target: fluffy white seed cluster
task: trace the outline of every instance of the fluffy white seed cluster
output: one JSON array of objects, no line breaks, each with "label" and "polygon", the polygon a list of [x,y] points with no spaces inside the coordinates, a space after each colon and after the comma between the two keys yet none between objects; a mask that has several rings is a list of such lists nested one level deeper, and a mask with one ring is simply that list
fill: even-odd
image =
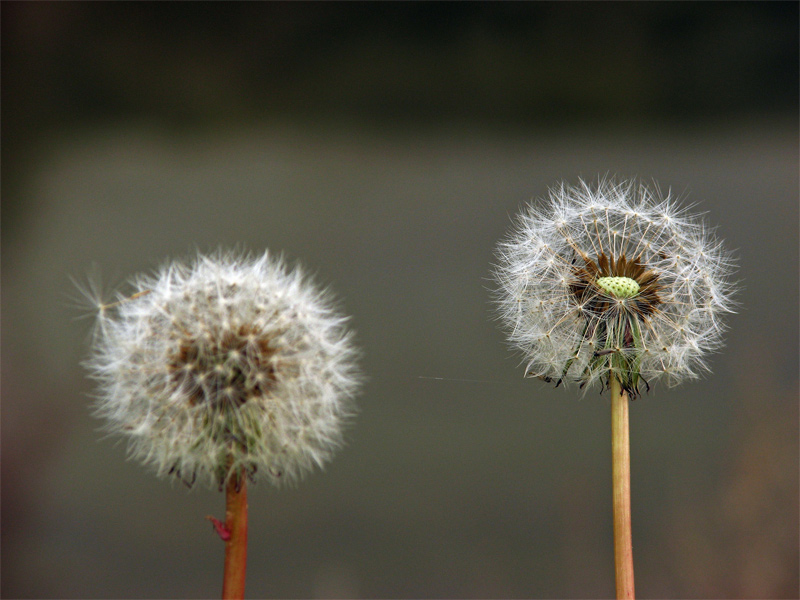
[{"label": "fluffy white seed cluster", "polygon": [[336,313],[326,292],[317,290],[297,269],[289,270],[266,253],[258,257],[220,252],[210,256],[199,256],[190,264],[173,262],[151,276],[141,275],[133,280],[134,293],[102,307],[92,354],[87,366],[99,383],[97,413],[107,421],[108,430],[128,436],[130,454],[155,468],[159,475],[173,474],[190,486],[196,481],[221,486],[230,476],[243,470],[253,479],[262,475],[274,482],[295,481],[308,471],[327,462],[342,441],[342,428],[353,412],[353,398],[359,381],[351,335],[345,328],[346,319]]},{"label": "fluffy white seed cluster", "polygon": [[725,327],[720,317],[732,311],[732,260],[700,218],[689,215],[671,200],[634,181],[616,182],[601,179],[594,187],[582,181],[575,187],[563,185],[551,190],[548,201],[530,205],[521,213],[511,234],[499,247],[495,277],[499,283],[497,302],[512,345],[523,353],[527,362],[526,375],[539,377],[548,381],[608,384],[609,373],[619,377],[624,388],[635,397],[642,382],[647,386],[659,378],[671,386],[707,371],[706,354],[720,347]]}]

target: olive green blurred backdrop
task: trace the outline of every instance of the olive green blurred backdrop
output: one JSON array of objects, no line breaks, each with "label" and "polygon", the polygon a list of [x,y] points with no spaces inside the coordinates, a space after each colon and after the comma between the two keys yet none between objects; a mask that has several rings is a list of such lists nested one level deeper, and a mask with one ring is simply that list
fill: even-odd
[{"label": "olive green blurred backdrop", "polygon": [[614,595],[608,399],[525,380],[492,315],[489,277],[494,248],[522,204],[545,194],[550,184],[603,174],[654,179],[707,214],[740,262],[740,312],[729,320],[728,346],[712,360],[713,376],[671,390],[659,386],[632,405],[632,499],[637,592],[642,597],[798,597],[798,3],[436,3],[432,4],[176,3],[2,3],[2,594],[7,597],[215,597],[220,592],[223,548],[204,516],[223,513],[223,495],[159,480],[126,458],[124,443],[103,437],[89,411],[92,386],[81,369],[91,327],[69,278],[83,279],[94,262],[112,284],[173,257],[229,246],[286,253],[335,290],[357,333],[367,379],[347,444],[330,466],[293,489],[252,489],[248,595],[254,597],[604,597]]}]

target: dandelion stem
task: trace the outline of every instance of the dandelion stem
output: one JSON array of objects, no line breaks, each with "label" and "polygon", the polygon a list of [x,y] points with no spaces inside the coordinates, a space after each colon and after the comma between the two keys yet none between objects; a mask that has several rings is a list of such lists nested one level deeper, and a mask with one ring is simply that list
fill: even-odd
[{"label": "dandelion stem", "polygon": [[632,544],[630,489],[629,402],[628,393],[621,389],[620,381],[611,373],[610,380],[612,423],[612,463],[615,564],[617,599],[634,599],[634,578]]},{"label": "dandelion stem", "polygon": [[231,476],[227,484],[226,495],[226,516],[225,527],[230,533],[230,537],[226,542],[223,590],[222,595],[223,600],[234,599],[242,600],[244,596],[247,552],[247,528],[248,524],[247,479],[244,472]]}]

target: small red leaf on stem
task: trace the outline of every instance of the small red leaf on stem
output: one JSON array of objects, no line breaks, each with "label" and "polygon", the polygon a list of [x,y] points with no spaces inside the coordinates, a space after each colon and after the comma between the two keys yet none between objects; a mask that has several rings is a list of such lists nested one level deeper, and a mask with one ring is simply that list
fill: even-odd
[{"label": "small red leaf on stem", "polygon": [[231,533],[229,529],[225,525],[225,524],[214,517],[208,514],[205,518],[211,522],[214,528],[221,539],[226,542],[231,538]]}]

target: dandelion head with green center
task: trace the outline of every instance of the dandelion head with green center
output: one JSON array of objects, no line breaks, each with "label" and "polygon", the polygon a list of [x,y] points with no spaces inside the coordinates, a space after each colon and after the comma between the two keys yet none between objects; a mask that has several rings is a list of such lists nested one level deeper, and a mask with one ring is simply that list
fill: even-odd
[{"label": "dandelion head with green center", "polygon": [[595,187],[583,182],[573,187],[563,185],[551,190],[548,203],[528,206],[519,217],[513,233],[499,246],[495,276],[499,284],[497,302],[512,345],[523,352],[527,363],[526,374],[549,381],[607,385],[612,374],[633,399],[658,378],[672,386],[707,371],[707,354],[722,345],[723,315],[732,311],[734,287],[729,278],[733,269],[732,259],[700,218],[688,215],[669,197],[664,198],[640,183],[601,180]]},{"label": "dandelion head with green center", "polygon": [[359,381],[351,335],[345,328],[346,320],[333,309],[328,293],[318,290],[298,269],[290,270],[267,254],[257,257],[221,252],[208,256],[199,256],[191,263],[173,262],[151,276],[138,276],[133,282],[134,291],[101,309],[92,355],[87,365],[100,387],[95,408],[112,432],[126,435],[131,455],[154,467],[159,475],[174,475],[190,486],[197,480],[220,487],[235,473],[246,472],[252,480],[263,476],[275,483],[296,480],[314,467],[325,464],[342,441],[342,429],[353,412],[353,400]]}]

